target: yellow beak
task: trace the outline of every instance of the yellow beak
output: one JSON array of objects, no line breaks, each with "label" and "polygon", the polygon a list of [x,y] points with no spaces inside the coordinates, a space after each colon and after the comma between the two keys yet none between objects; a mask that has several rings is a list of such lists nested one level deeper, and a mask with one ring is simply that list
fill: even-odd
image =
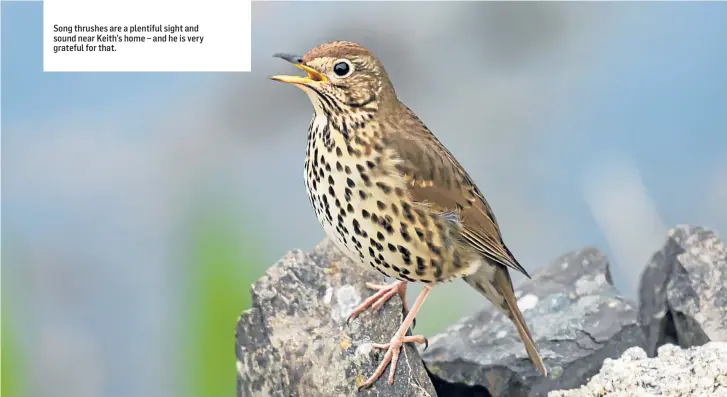
[{"label": "yellow beak", "polygon": [[322,74],[314,69],[302,64],[298,63],[294,63],[294,67],[295,66],[303,70],[308,74],[304,77],[300,76],[296,76],[278,75],[270,77],[270,79],[286,83],[307,85],[313,82],[327,82],[328,80],[325,75]]}]

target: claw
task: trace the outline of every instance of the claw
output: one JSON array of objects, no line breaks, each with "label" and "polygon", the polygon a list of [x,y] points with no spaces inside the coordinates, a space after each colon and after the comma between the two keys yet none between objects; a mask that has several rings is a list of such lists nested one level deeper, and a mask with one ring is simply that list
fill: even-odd
[{"label": "claw", "polygon": [[363,384],[358,387],[358,390],[369,387],[382,375],[389,363],[391,363],[388,380],[389,384],[393,384],[396,369],[401,352],[401,349],[405,343],[424,343],[428,344],[426,338],[421,335],[417,335],[413,336],[408,336],[400,337],[396,336],[387,344],[373,343],[371,347],[379,349],[387,350],[383,359],[371,377],[366,380]]},{"label": "claw", "polygon": [[413,322],[416,315],[431,289],[429,286],[425,286],[394,336],[388,344],[372,344],[372,347],[379,349],[386,349],[386,354],[372,376],[359,386],[359,390],[371,386],[383,373],[389,364],[391,368],[389,373],[388,382],[393,385],[395,371],[403,344],[408,342],[423,343],[428,347],[428,341],[423,335],[406,335]]},{"label": "claw", "polygon": [[374,312],[381,308],[391,297],[398,294],[402,300],[405,311],[408,312],[408,308],[405,295],[406,291],[406,281],[398,281],[394,283],[386,285],[381,285],[370,283],[366,283],[367,287],[378,291],[369,297],[360,305],[353,310],[346,322],[347,325],[362,312],[371,307]]}]

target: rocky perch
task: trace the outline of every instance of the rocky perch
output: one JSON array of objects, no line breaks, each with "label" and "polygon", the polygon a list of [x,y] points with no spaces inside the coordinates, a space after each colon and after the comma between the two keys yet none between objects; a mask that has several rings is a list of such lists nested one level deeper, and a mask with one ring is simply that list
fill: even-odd
[{"label": "rocky perch", "polygon": [[[382,275],[347,261],[328,240],[318,245],[312,253],[292,252],[278,262],[252,287],[253,307],[240,316],[236,331],[237,389],[238,397],[257,396],[390,396],[505,397],[706,396],[727,397],[727,345],[708,341],[727,341],[727,251],[723,242],[712,232],[698,227],[681,226],[671,230],[664,246],[656,253],[642,275],[639,305],[622,297],[612,284],[607,257],[592,247],[564,255],[526,280],[517,290],[518,302],[550,374],[546,377],[539,375],[531,364],[512,324],[488,304],[483,310],[452,325],[441,334],[431,337],[429,349],[421,355],[413,346],[407,346],[402,354],[393,386],[383,377],[370,389],[357,391],[357,387],[375,368],[385,353],[371,348],[371,342],[388,342],[403,318],[401,302],[394,297],[376,314],[366,311],[347,325],[346,318],[353,308],[371,293],[364,285],[366,281],[383,282]],[[685,350],[668,344],[677,344],[683,348],[703,347]]]}]

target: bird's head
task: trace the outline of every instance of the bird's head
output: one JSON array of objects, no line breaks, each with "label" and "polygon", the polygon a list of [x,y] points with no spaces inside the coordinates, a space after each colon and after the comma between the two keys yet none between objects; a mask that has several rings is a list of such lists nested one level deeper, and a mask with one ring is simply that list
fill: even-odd
[{"label": "bird's head", "polygon": [[307,76],[293,76],[283,75],[271,76],[272,80],[293,84],[301,89],[308,95],[317,111],[330,112],[340,109],[353,109],[365,107],[369,110],[373,110],[390,99],[396,99],[395,93],[381,62],[368,50],[362,46],[355,43],[343,41],[334,41],[317,46],[303,56],[299,56],[287,54],[276,54],[275,56],[283,59],[306,72]]}]

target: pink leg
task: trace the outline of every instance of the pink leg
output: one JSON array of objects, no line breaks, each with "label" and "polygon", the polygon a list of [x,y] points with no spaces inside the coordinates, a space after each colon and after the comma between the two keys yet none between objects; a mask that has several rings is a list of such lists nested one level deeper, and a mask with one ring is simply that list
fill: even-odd
[{"label": "pink leg", "polygon": [[398,281],[391,284],[380,285],[371,283],[366,283],[367,287],[378,291],[367,299],[360,305],[353,310],[349,317],[349,321],[354,318],[369,307],[371,307],[374,312],[376,311],[393,296],[398,294],[402,301],[405,310],[408,311],[408,308],[406,298],[406,293],[407,281]]},{"label": "pink leg", "polygon": [[408,330],[418,312],[432,287],[426,284],[422,291],[396,333],[388,344],[373,344],[373,347],[381,349],[388,349],[384,358],[375,371],[373,375],[364,382],[359,388],[365,388],[369,387],[382,375],[385,370],[387,365],[391,363],[390,373],[388,380],[390,384],[393,384],[395,371],[403,344],[409,342],[426,343],[426,339],[422,335],[406,336]]}]

